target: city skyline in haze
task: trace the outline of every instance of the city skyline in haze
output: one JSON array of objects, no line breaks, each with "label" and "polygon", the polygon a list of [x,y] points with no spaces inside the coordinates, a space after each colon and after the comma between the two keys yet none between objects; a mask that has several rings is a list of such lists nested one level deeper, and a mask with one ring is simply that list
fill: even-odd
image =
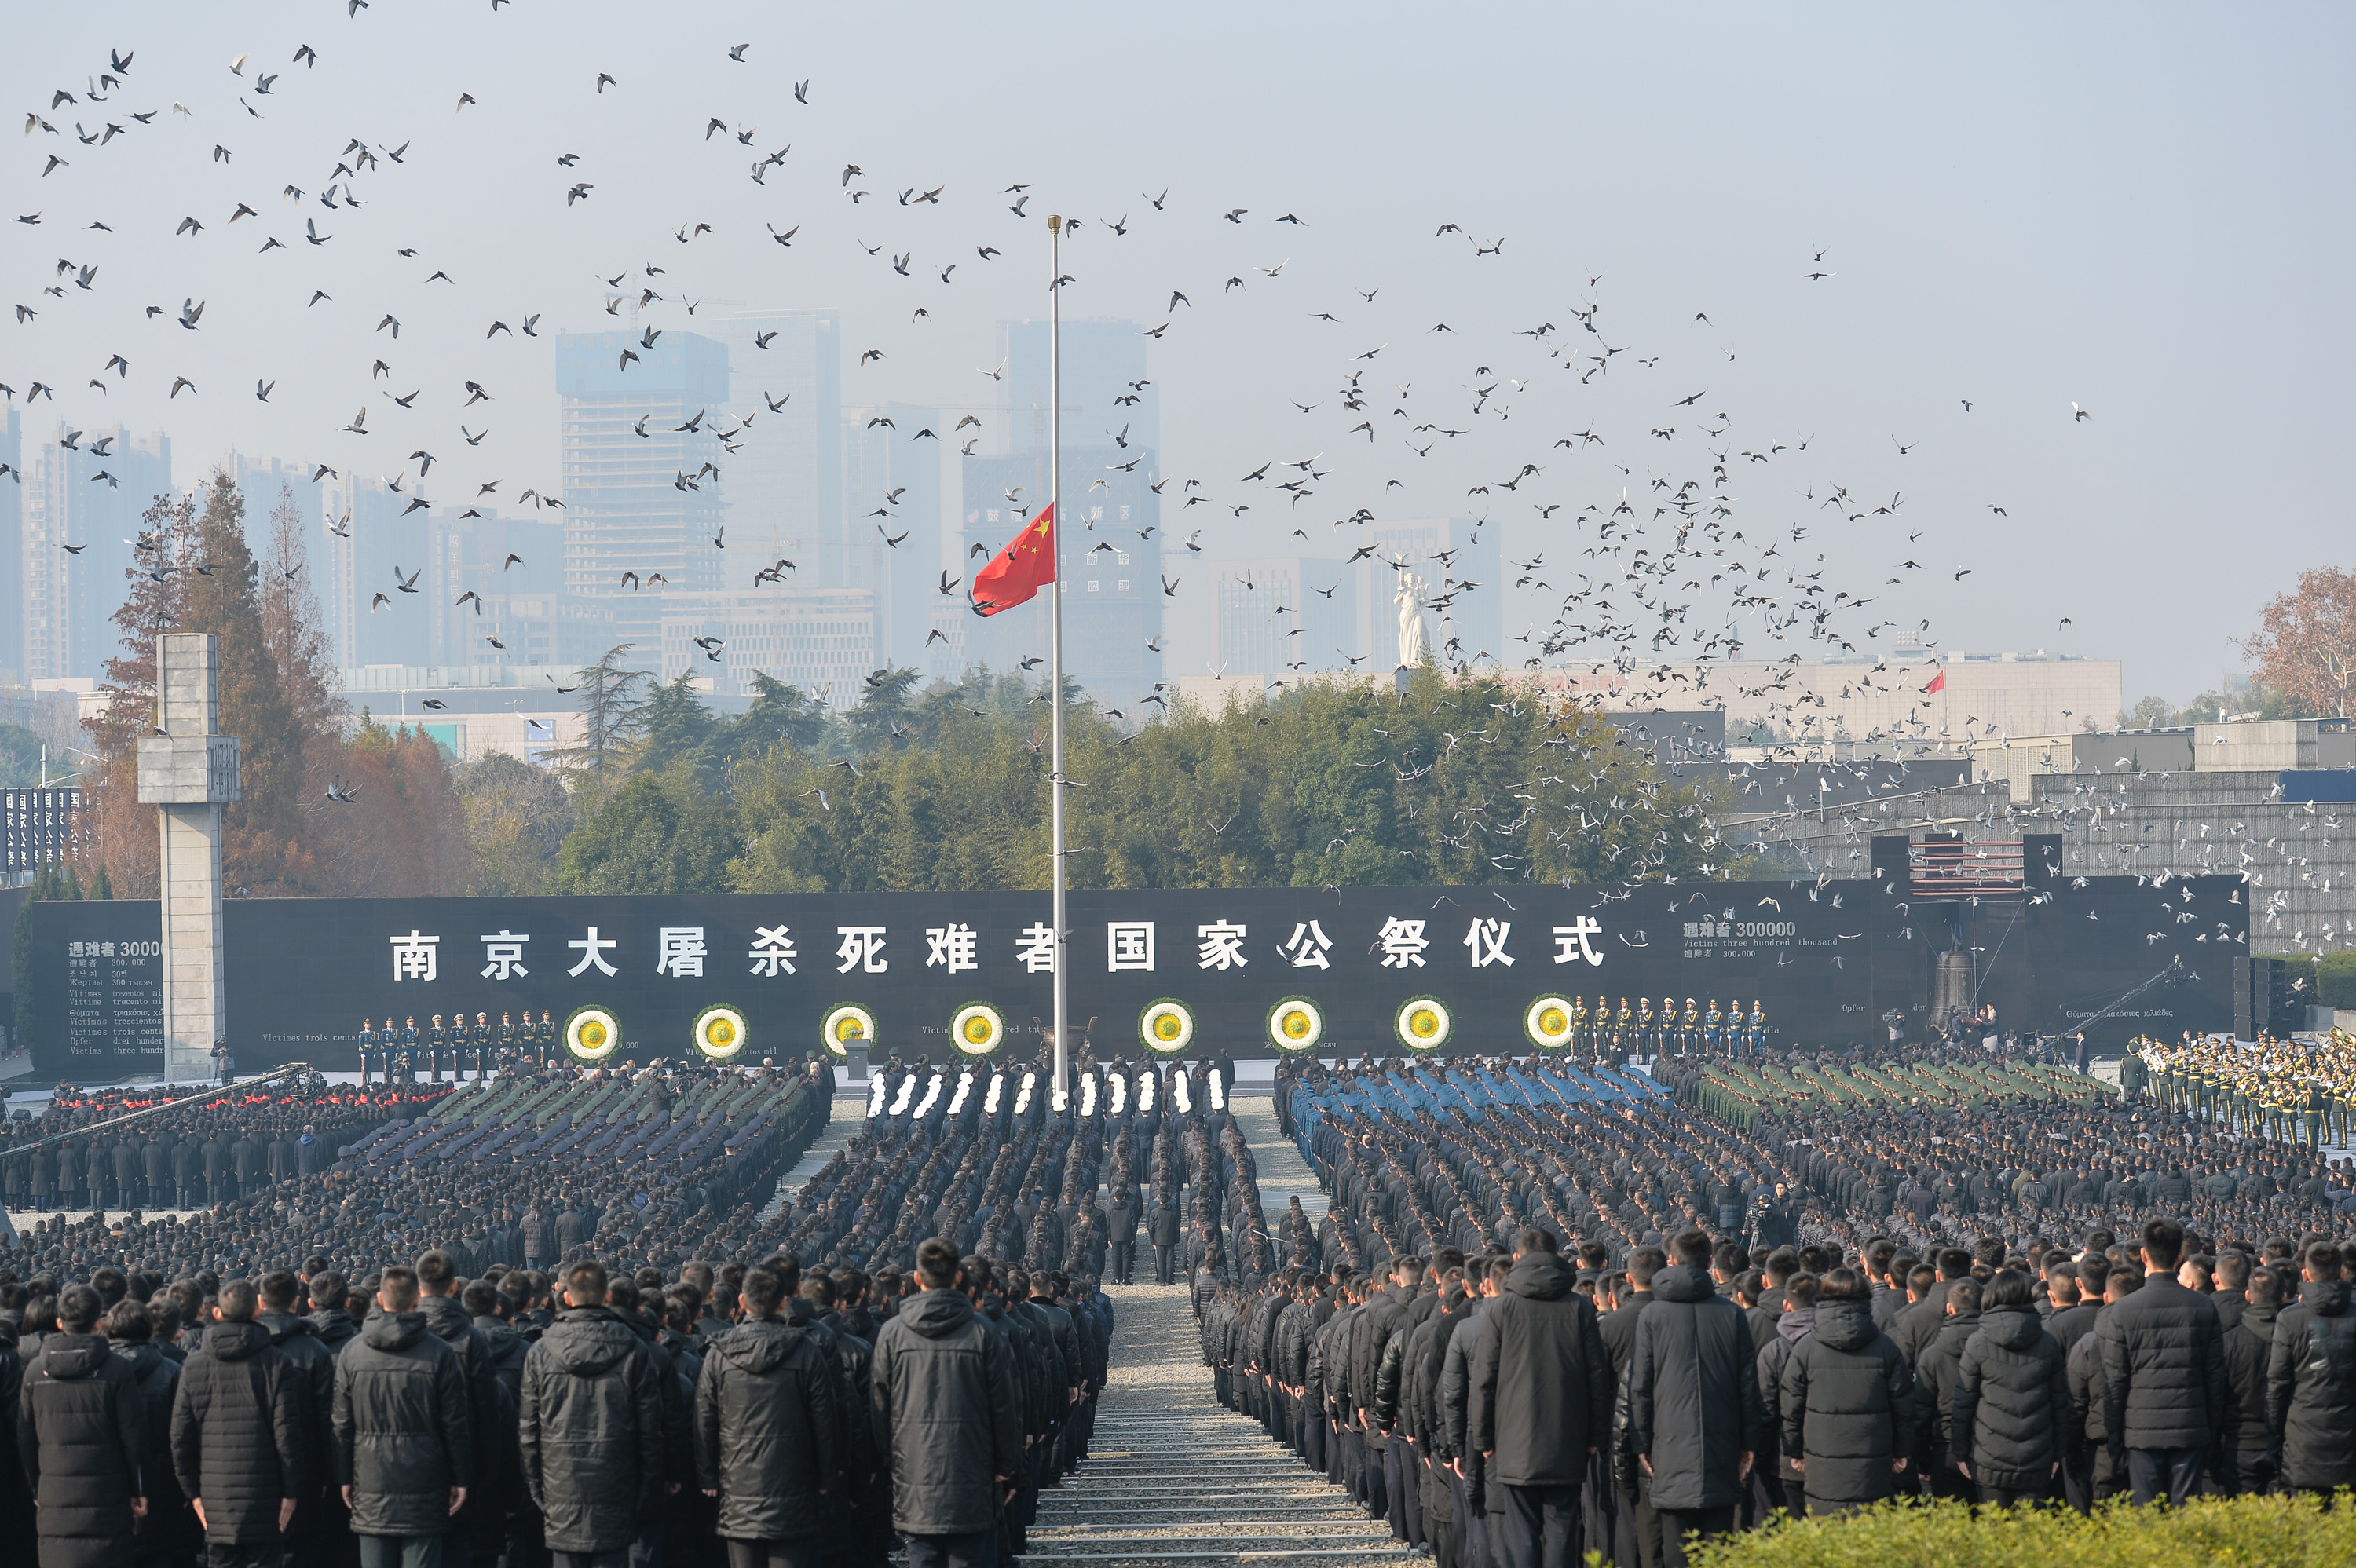
[{"label": "city skyline in haze", "polygon": [[[1697,481],[1752,546],[1769,539],[1871,608],[1845,635],[1929,633],[1943,647],[2045,649],[2126,661],[2128,692],[2189,697],[2238,662],[2229,639],[2347,536],[2331,463],[2351,321],[2332,265],[2346,235],[2350,109],[2324,74],[2351,41],[2344,14],[2311,7],[2214,22],[2189,9],[1944,16],[1493,13],[1444,32],[1406,8],[1253,16],[1250,51],[1208,10],[1194,25],[1049,8],[887,31],[861,13],[794,21],[725,4],[625,46],[594,5],[557,13],[530,4],[336,14],[262,6],[28,16],[0,77],[37,125],[0,163],[10,239],[0,357],[28,452],[52,427],[168,433],[183,487],[207,452],[270,453],[380,481],[428,449],[437,505],[484,484],[565,495],[552,340],[561,332],[708,333],[728,343],[733,416],[787,389],[750,318],[824,311],[840,322],[840,407],[912,406],[984,425],[941,435],[944,508],[965,440],[983,457],[1028,448],[1000,368],[1004,323],[1044,319],[1048,209],[1080,219],[1063,245],[1066,317],[1135,322],[1143,340],[1173,579],[1167,669],[1193,675],[1215,658],[1213,558],[1344,558],[1381,519],[1474,516],[1550,590],[1489,584],[1505,635],[1547,628],[1614,506]],[[1067,413],[1066,451],[1108,447],[1139,408]],[[1778,612],[1731,603],[1723,583],[1693,619],[1744,629]],[[1801,623],[1740,656],[1821,652]],[[1271,486],[1303,458],[1321,477],[1303,498]],[[132,57],[120,86],[87,100],[112,49]],[[1067,498],[1103,475],[1066,470]],[[1549,665],[1617,653],[1570,645]]]}]

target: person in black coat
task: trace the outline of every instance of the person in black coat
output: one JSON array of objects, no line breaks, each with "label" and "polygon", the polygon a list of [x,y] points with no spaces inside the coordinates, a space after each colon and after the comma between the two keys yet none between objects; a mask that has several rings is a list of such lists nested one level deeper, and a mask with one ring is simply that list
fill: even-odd
[{"label": "person in black coat", "polygon": [[200,1348],[185,1361],[173,1412],[171,1440],[176,1476],[205,1530],[210,1568],[276,1563],[284,1531],[294,1511],[306,1466],[322,1456],[304,1454],[301,1398],[291,1364],[272,1347],[269,1332],[255,1321],[259,1296],[250,1281],[223,1282]]},{"label": "person in black coat", "polygon": [[829,1519],[829,1486],[840,1466],[832,1368],[815,1334],[777,1316],[785,1290],[777,1274],[755,1268],[740,1285],[739,1324],[712,1345],[698,1382],[694,1429],[697,1467],[702,1493],[718,1499],[717,1533],[726,1542],[731,1568],[816,1568],[819,1555],[817,1536]]},{"label": "person in black coat", "polygon": [[1964,1349],[1979,1327],[1982,1287],[1976,1280],[1964,1277],[1948,1285],[1945,1307],[1939,1333],[1922,1348],[1916,1366],[1918,1394],[1922,1405],[1922,1424],[1928,1438],[1927,1456],[1921,1455],[1927,1467],[1926,1479],[1934,1496],[1968,1499],[1970,1485],[1955,1468],[1956,1457],[1952,1432],[1954,1389]]},{"label": "person in black coat", "polygon": [[562,1310],[526,1357],[519,1413],[519,1434],[525,1485],[545,1520],[545,1545],[569,1568],[571,1560],[625,1552],[636,1540],[663,1483],[665,1420],[659,1369],[634,1329],[605,1304],[609,1285],[603,1264],[585,1259],[566,1271]]},{"label": "person in black coat", "polygon": [[1700,1230],[1687,1230],[1675,1236],[1672,1246],[1678,1266],[1661,1271],[1652,1281],[1653,1305],[1638,1317],[1627,1372],[1631,1447],[1637,1458],[1642,1489],[1660,1520],[1663,1563],[1682,1568],[1687,1536],[1730,1533],[1755,1456],[1765,1445],[1765,1416],[1755,1375],[1753,1339],[1740,1309],[1716,1294],[1709,1271],[1711,1243]]},{"label": "person in black coat", "polygon": [[1111,1282],[1124,1286],[1132,1283],[1136,1238],[1141,1214],[1136,1190],[1131,1187],[1124,1185],[1115,1190],[1107,1216]]},{"label": "person in black coat", "polygon": [[1959,1475],[1977,1487],[1981,1502],[2006,1506],[2049,1498],[2058,1481],[2072,1413],[2063,1351],[2035,1312],[2029,1275],[2005,1269],[1988,1282],[1975,1333],[1969,1337],[1959,1358],[1952,1391],[1949,1450]]},{"label": "person in black coat", "polygon": [[15,1416],[17,1454],[26,1482],[38,1506],[34,1511],[39,1568],[128,1568],[134,1559],[134,1522],[149,1511],[141,1479],[145,1420],[134,1371],[129,1360],[111,1355],[106,1340],[94,1333],[100,1319],[100,1296],[84,1284],[62,1291],[57,1307],[59,1331],[48,1337],[24,1375]]},{"label": "person in black coat", "polygon": [[1167,1285],[1176,1282],[1174,1268],[1176,1253],[1182,1239],[1181,1219],[1174,1191],[1165,1190],[1158,1199],[1149,1216],[1149,1240],[1155,1249],[1156,1284]]},{"label": "person in black coat", "polygon": [[2280,1479],[2286,1488],[2324,1492],[2356,1483],[2356,1313],[2351,1308],[2341,1249],[2329,1243],[2317,1243],[2306,1252],[2299,1301],[2282,1311],[2276,1322],[2268,1370],[2268,1420],[2280,1456]]},{"label": "person in black coat", "polygon": [[1578,1271],[1558,1256],[1552,1233],[1534,1228],[1521,1232],[1513,1264],[1496,1297],[1484,1311],[1490,1332],[1477,1344],[1468,1392],[1467,1445],[1483,1458],[1490,1484],[1503,1491],[1499,1521],[1506,1560],[1515,1563],[1565,1563],[1578,1531],[1579,1499],[1590,1457],[1601,1451],[1610,1435],[1613,1389],[1610,1357],[1601,1339],[1591,1301],[1574,1290]]},{"label": "person in black coat", "polygon": [[1793,1347],[1780,1386],[1783,1451],[1801,1474],[1811,1515],[1837,1513],[1891,1497],[1913,1451],[1918,1413],[1914,1378],[1896,1343],[1872,1322],[1870,1285],[1853,1270],[1839,1267],[1824,1275],[1813,1330]]},{"label": "person in black coat", "polygon": [[[978,1315],[970,1296],[958,1288],[961,1266],[951,1245],[935,1236],[919,1244],[916,1261],[923,1292],[910,1298],[877,1336],[871,1367],[871,1410],[876,1445],[887,1456],[892,1481],[894,1527],[906,1536],[909,1568],[944,1568],[993,1552],[1000,1509],[1011,1499],[1024,1458],[1012,1358],[1007,1340]],[[974,1279],[968,1287],[977,1295],[987,1287],[987,1279]]]},{"label": "person in black coat", "polygon": [[130,1366],[139,1392],[143,1412],[141,1484],[149,1504],[134,1527],[134,1553],[140,1563],[187,1562],[201,1546],[192,1512],[174,1480],[169,1444],[170,1419],[182,1364],[162,1354],[153,1341],[154,1323],[149,1308],[139,1301],[126,1299],[110,1307],[102,1322],[112,1353]]},{"label": "person in black coat", "polygon": [[2260,1495],[2271,1489],[2277,1470],[2268,1406],[2268,1371],[2284,1285],[2282,1275],[2268,1267],[2252,1272],[2245,1284],[2246,1301],[2233,1328],[2223,1334],[2222,1348],[2234,1404],[2229,1424],[2234,1436],[2230,1451],[2238,1492]]},{"label": "person in black coat", "polygon": [[2164,1492],[2179,1508],[2190,1495],[2224,1432],[2230,1403],[2218,1316],[2206,1298],[2179,1285],[2174,1276],[2182,1253],[2183,1229],[2174,1221],[2157,1217],[2144,1227],[2142,1253],[2146,1273],[2142,1287],[2104,1314],[2095,1332],[2104,1381],[2105,1428],[2115,1467],[2124,1467],[2137,1507]]},{"label": "person in black coat", "polygon": [[419,1288],[414,1271],[398,1264],[383,1272],[375,1298],[378,1308],[337,1357],[332,1418],[339,1490],[368,1568],[391,1558],[406,1541],[446,1536],[466,1496],[466,1480],[474,1471],[477,1440],[469,1390],[458,1353],[433,1332],[418,1307]]},{"label": "person in black coat", "polygon": [[[327,1456],[332,1437],[331,1419],[335,1383],[335,1358],[310,1320],[294,1312],[302,1286],[291,1271],[273,1271],[257,1282],[261,1306],[254,1320],[269,1333],[273,1347],[289,1364],[297,1391],[302,1424],[302,1452],[310,1456]],[[305,1478],[296,1511],[286,1531],[290,1568],[315,1568],[331,1530],[330,1518],[341,1511],[327,1508],[325,1495],[331,1467],[322,1458]]]}]

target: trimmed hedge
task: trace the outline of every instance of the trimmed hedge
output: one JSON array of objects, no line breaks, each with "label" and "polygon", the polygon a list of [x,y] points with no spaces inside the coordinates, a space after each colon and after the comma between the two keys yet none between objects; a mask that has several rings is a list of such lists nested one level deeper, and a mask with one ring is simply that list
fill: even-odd
[{"label": "trimmed hedge", "polygon": [[2132,1508],[2124,1498],[2112,1499],[2086,1517],[2061,1506],[2013,1509],[1978,1509],[1956,1502],[1893,1501],[1854,1513],[1820,1519],[1783,1519],[1758,1531],[1697,1543],[1689,1557],[1696,1568],[2039,1568],[2048,1564],[2078,1563],[2110,1568],[2207,1568],[2214,1563],[2263,1564],[2266,1568],[2342,1568],[2356,1562],[2356,1499],[2342,1491],[2329,1509],[2316,1497],[2262,1496],[2196,1500],[2181,1510]]}]

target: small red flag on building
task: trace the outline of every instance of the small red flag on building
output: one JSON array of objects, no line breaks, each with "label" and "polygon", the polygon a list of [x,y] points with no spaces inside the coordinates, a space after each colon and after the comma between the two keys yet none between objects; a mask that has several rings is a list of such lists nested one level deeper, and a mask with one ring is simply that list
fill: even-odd
[{"label": "small red flag on building", "polygon": [[1017,606],[1033,598],[1041,586],[1055,581],[1055,553],[1054,535],[1054,506],[1050,504],[972,579],[971,598],[976,613],[986,617]]},{"label": "small red flag on building", "polygon": [[1936,694],[1944,690],[1946,684],[1944,669],[1936,674],[1932,681],[1923,688],[1925,695]]}]

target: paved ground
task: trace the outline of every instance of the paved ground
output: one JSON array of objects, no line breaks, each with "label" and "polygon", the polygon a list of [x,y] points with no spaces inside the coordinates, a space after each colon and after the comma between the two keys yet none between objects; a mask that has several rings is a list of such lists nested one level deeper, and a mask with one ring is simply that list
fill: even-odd
[{"label": "paved ground", "polygon": [[1308,1560],[1319,1565],[1388,1563],[1416,1555],[1393,1544],[1387,1531],[1269,1436],[1259,1425],[1216,1404],[1210,1371],[1201,1362],[1198,1328],[1183,1286],[1109,1287],[1118,1313],[1108,1386],[1101,1398],[1090,1458],[1063,1486],[1044,1493],[1024,1563],[1155,1563]]},{"label": "paved ground", "polygon": [[1297,1195],[1312,1224],[1325,1214],[1329,1200],[1320,1189],[1313,1171],[1292,1143],[1282,1135],[1269,1094],[1238,1093],[1230,1103],[1230,1112],[1246,1136],[1254,1156],[1263,1210],[1271,1222],[1280,1221],[1290,1197]]}]

